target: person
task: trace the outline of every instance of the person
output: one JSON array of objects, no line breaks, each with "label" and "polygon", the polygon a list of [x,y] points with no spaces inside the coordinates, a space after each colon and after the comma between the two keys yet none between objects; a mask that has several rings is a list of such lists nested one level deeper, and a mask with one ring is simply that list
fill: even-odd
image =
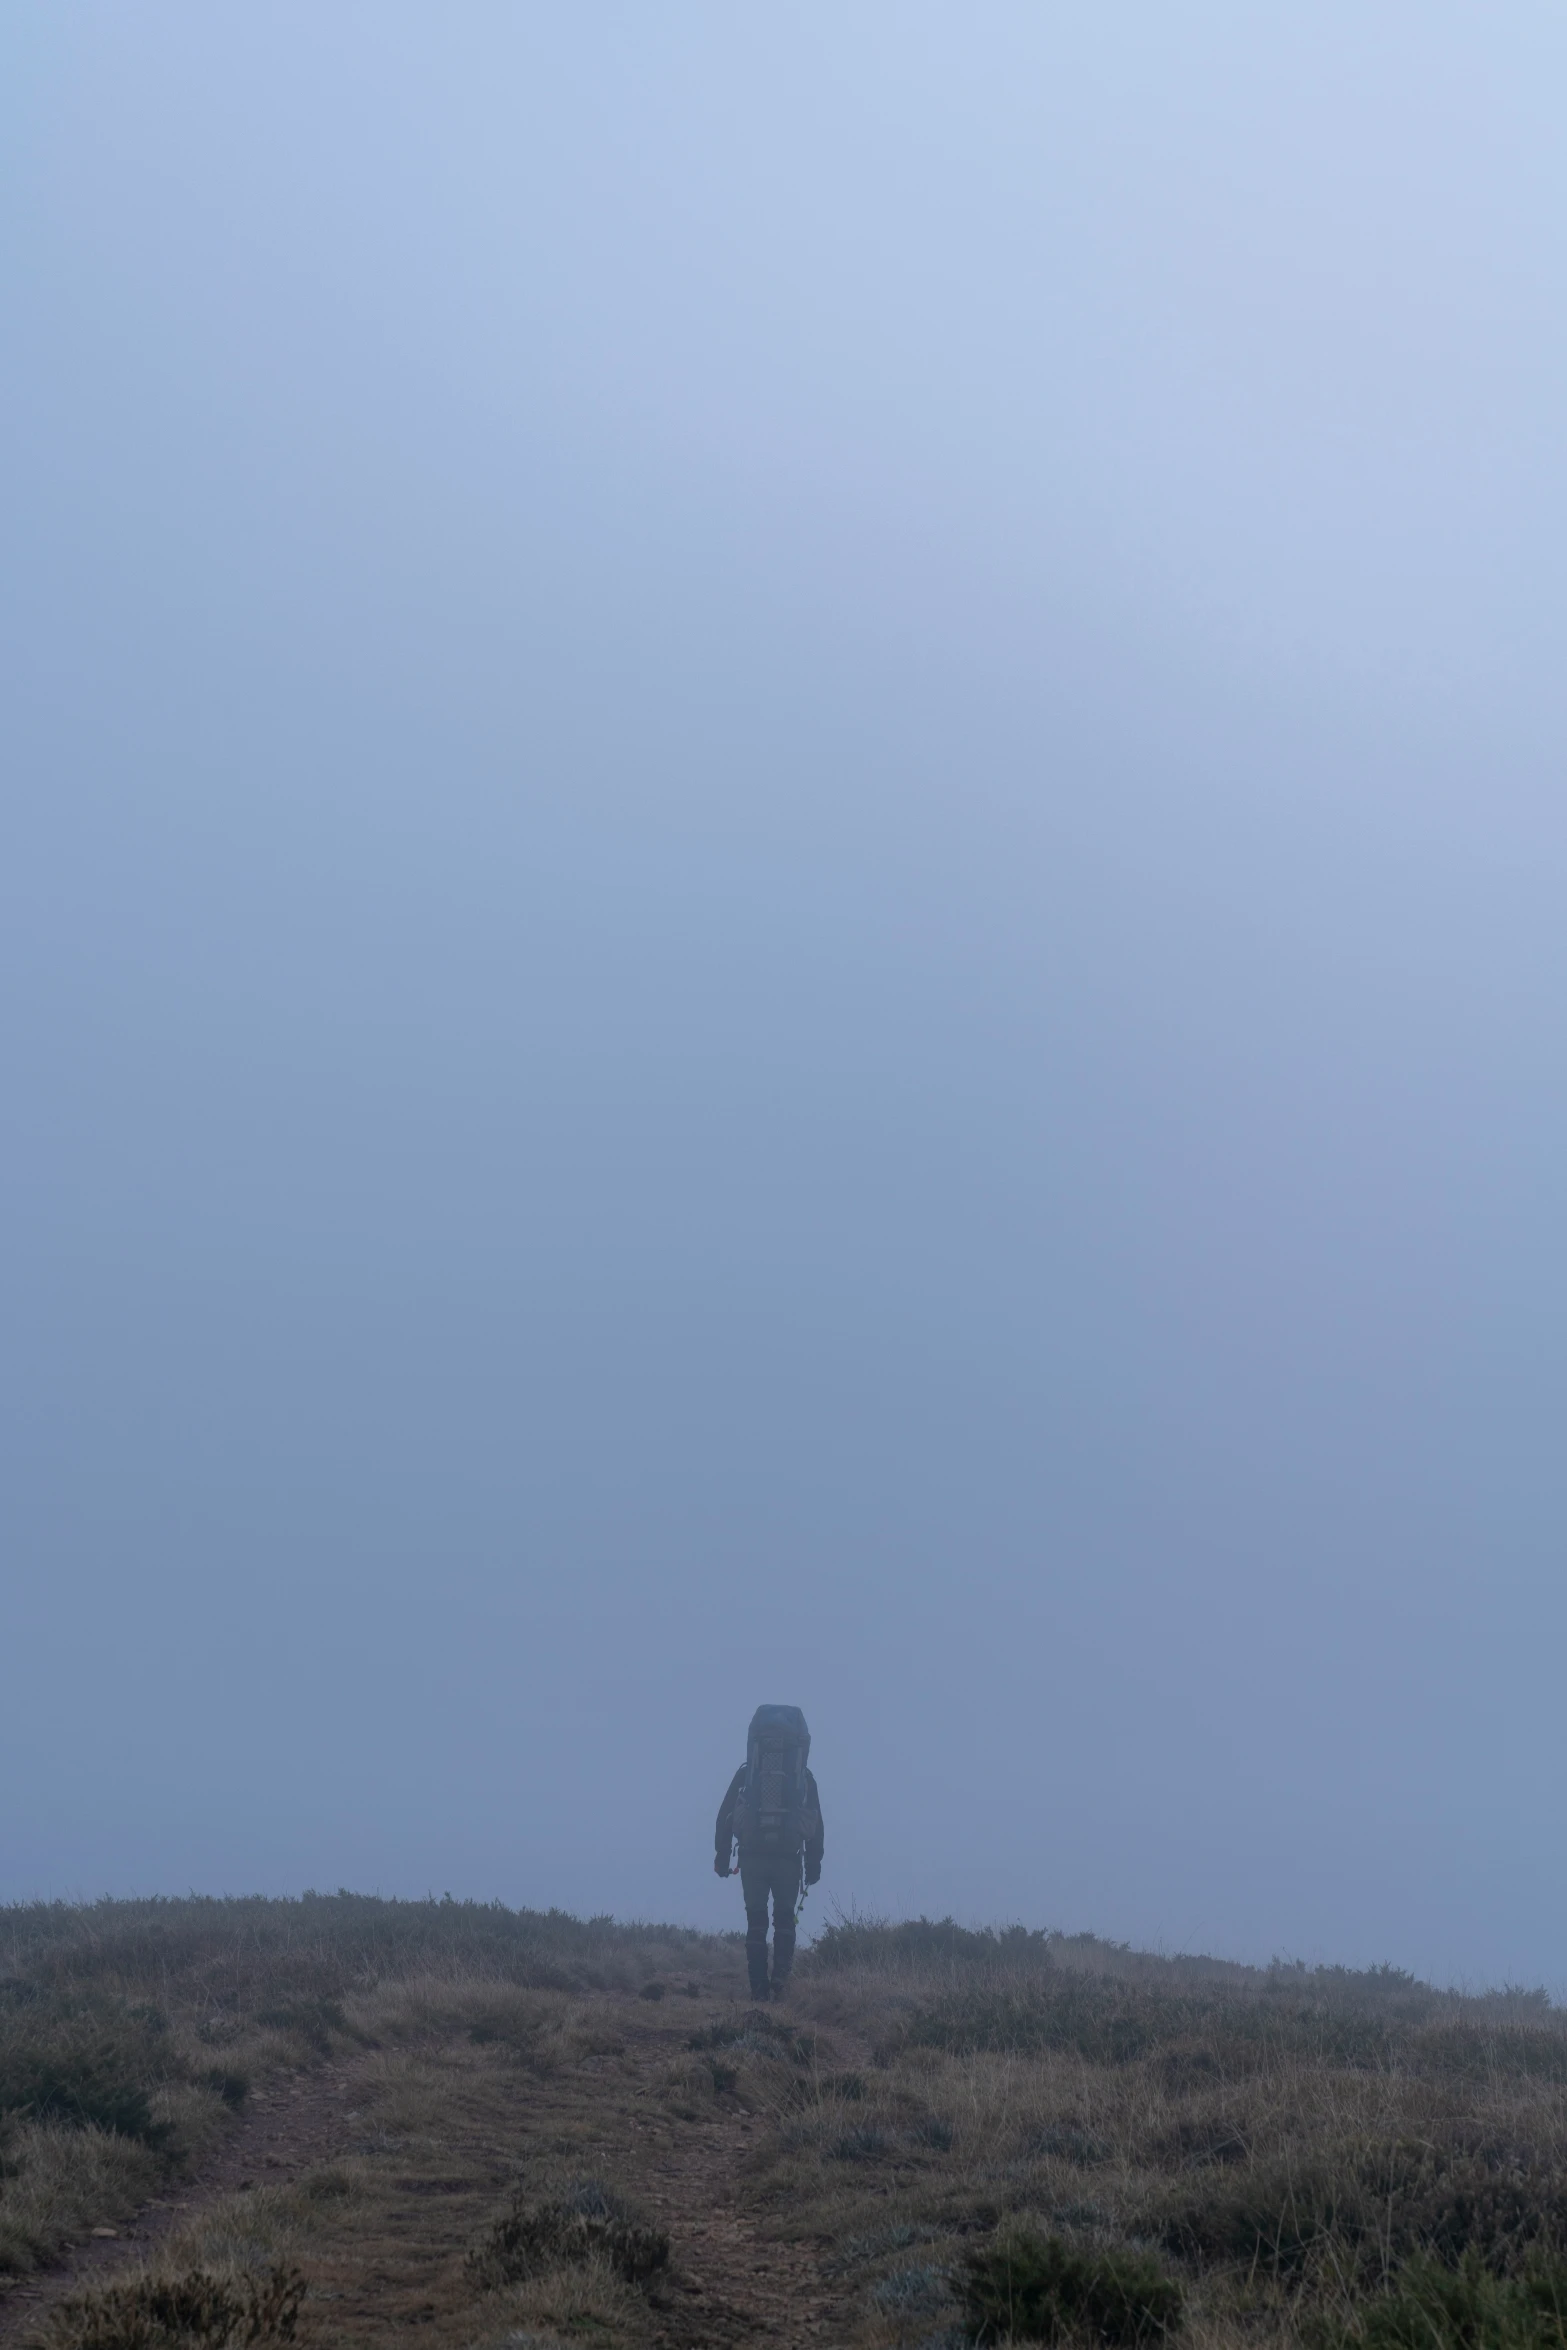
[{"label": "person", "polygon": [[[824,1827],[816,1781],[808,1766],[810,1736],[803,1713],[796,1706],[759,1705],[748,1732],[747,1759],[734,1775],[719,1811],[715,1828],[715,1872],[725,1877],[735,1873],[732,1855],[736,1846],[747,1923],[746,1950],[750,1990],[753,1999],[781,1998],[792,1968],[801,1892],[820,1878],[824,1848]],[[769,1898],[772,1905],[772,1974],[768,1966]]]}]

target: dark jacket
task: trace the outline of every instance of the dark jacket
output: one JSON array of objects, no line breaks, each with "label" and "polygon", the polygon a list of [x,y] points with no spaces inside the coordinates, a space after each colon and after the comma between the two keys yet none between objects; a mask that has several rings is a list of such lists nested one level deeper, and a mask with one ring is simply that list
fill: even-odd
[{"label": "dark jacket", "polygon": [[[807,1769],[806,1782],[805,1831],[803,1846],[805,1883],[813,1886],[820,1877],[824,1848],[824,1824],[814,1775]],[[736,1805],[745,1779],[747,1766],[743,1763],[732,1780],[719,1811],[715,1827],[715,1857],[727,1867],[734,1838],[734,1820]],[[743,1843],[739,1854],[742,1861],[748,1856]]]}]

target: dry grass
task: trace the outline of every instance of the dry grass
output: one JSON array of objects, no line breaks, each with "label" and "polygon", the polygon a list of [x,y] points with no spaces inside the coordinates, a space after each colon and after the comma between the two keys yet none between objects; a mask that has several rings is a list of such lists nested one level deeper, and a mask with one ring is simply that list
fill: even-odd
[{"label": "dry grass", "polygon": [[[0,2272],[19,2274],[47,2261],[94,2224],[124,2215],[164,2176],[196,2169],[253,2084],[371,2041],[388,2050],[385,2128],[414,2127],[414,2109],[395,2100],[396,2052],[465,2036],[508,2049],[535,2071],[577,2060],[604,2036],[603,2019],[582,2002],[711,1968],[713,1937],[456,1902],[396,1903],[342,1895],[291,1902],[189,1900],[11,1907],[0,1914]],[[439,2110],[439,2092],[421,2087],[409,2093],[428,2115]]]},{"label": "dry grass", "polygon": [[[951,1926],[840,1924],[802,1960],[788,2011],[732,2004],[741,1969],[734,1940],[435,1904],[368,1904],[343,1898],[321,1903],[132,1905],[7,1919],[13,1973],[0,1987],[0,2084],[62,2081],[81,2112],[10,2113],[0,2145],[0,2261],[23,2270],[207,2159],[248,2080],[329,2078],[342,2087],[341,2146],[298,2177],[212,2200],[159,2247],[153,2283],[205,2275],[237,2295],[298,2266],[309,2277],[300,2344],[370,2341],[415,2324],[434,2350],[743,2339],[733,2299],[697,2325],[672,2282],[616,2255],[614,2228],[561,2222],[560,2213],[612,2215],[627,2242],[683,2219],[688,2265],[718,2256],[702,2213],[638,2201],[676,2172],[729,2207],[730,2260],[749,2259],[786,2335],[805,2275],[828,2297],[837,2338],[869,2350],[926,2350],[976,2334],[993,2254],[1033,2277],[1030,2324],[1076,2341],[1148,2338],[1179,2300],[1181,2338],[1194,2349],[1567,2350],[1567,2021],[1536,1993],[1457,1999],[1400,1976],[1162,1961],[1078,1938],[972,1934]],[[491,2258],[509,2213],[524,2259]],[[85,2115],[95,2097],[131,2125],[116,2132]],[[681,2167],[681,2148],[700,2144],[720,2168]]]},{"label": "dry grass", "polygon": [[6,2132],[4,2142],[4,2176],[0,2180],[0,2272],[24,2275],[48,2263],[98,2225],[116,2225],[155,2191],[163,2170],[162,2162],[143,2143],[91,2126],[74,2128],[58,2122],[22,2123]]},{"label": "dry grass", "polygon": [[[922,2340],[937,2279],[953,2281],[945,2313],[955,2324],[964,2265],[975,2243],[1019,2223],[1065,2246],[1154,2255],[1182,2289],[1192,2339],[1357,2333],[1425,2259],[1503,2279],[1542,2275],[1567,2258],[1567,2030],[1539,1994],[1453,1999],[1391,1972],[1256,1970],[1162,1961],[1083,1942],[852,1922],[817,1946],[795,2009],[869,2045],[869,2064],[814,2074],[804,2092],[783,2103],[754,2180],[771,2228],[812,2238],[861,2282],[866,2344]],[[900,2295],[924,2303],[912,2324],[902,2319]]]},{"label": "dry grass", "polygon": [[518,2333],[559,2337],[591,2335],[601,2338],[636,2341],[646,2328],[646,2303],[606,2259],[590,2256],[585,2262],[556,2265],[533,2278],[490,2295],[477,2316],[485,2337],[506,2342],[516,2350]]}]

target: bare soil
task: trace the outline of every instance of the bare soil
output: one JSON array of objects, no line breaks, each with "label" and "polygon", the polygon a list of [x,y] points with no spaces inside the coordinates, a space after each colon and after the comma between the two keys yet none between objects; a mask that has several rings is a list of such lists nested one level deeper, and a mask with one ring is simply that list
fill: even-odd
[{"label": "bare soil", "polygon": [[689,2061],[692,2030],[714,2020],[711,2005],[603,1994],[575,2004],[585,2047],[572,2063],[539,2076],[502,2051],[457,2033],[407,2060],[389,2098],[387,2052],[373,2048],[281,2079],[250,2102],[202,2173],[143,2209],[131,2223],[82,2245],[59,2269],[13,2284],[0,2301],[0,2343],[23,2343],[38,2335],[60,2301],[170,2255],[204,2225],[242,2226],[246,2200],[347,2165],[356,2184],[294,2255],[310,2282],[298,2336],[302,2349],[402,2341],[412,2326],[432,2348],[505,2338],[477,2305],[465,2255],[519,2181],[549,2166],[602,2175],[670,2236],[670,2267],[649,2286],[640,2334],[654,2350],[714,2350],[739,2343],[818,2346],[849,2331],[849,2313],[809,2245],[770,2239],[765,2210],[747,2209],[738,2191],[754,2131],[766,2125],[732,2098],[715,2097],[694,2112],[668,2084]]}]

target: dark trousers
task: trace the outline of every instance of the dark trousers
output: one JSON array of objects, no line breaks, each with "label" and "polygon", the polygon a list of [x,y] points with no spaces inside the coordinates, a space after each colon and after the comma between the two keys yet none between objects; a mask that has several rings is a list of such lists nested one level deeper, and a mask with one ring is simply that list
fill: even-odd
[{"label": "dark trousers", "polygon": [[772,1987],[781,1988],[789,1974],[795,1952],[797,1907],[802,1875],[801,1855],[751,1854],[740,1853],[741,1883],[747,1918],[746,1950],[750,1987],[754,1996],[765,1996],[768,1989],[768,1902],[772,1901],[773,1948]]}]

